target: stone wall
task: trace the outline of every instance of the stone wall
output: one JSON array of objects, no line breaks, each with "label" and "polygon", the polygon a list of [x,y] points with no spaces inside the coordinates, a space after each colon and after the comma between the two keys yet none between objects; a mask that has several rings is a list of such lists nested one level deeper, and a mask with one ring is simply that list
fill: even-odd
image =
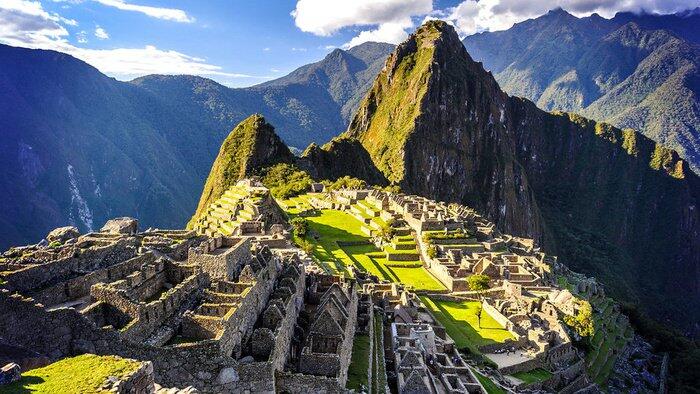
[{"label": "stone wall", "polygon": [[346,393],[347,391],[343,382],[342,386],[337,379],[320,376],[309,375],[284,372],[278,372],[276,375],[276,384],[277,392],[293,394],[305,394],[309,393],[320,394],[325,394]]},{"label": "stone wall", "polygon": [[74,251],[72,256],[38,265],[27,267],[5,275],[6,284],[4,288],[25,294],[32,294],[62,282],[78,276],[77,272],[86,272],[107,267],[134,257],[137,251],[136,239],[130,238],[124,238],[103,246],[91,246],[83,248],[74,245]]}]

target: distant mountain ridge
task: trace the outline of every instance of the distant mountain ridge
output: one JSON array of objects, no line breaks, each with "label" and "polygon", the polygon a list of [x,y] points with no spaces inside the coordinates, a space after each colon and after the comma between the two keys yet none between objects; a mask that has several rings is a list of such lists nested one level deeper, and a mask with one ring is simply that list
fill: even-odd
[{"label": "distant mountain ridge", "polygon": [[635,129],[681,153],[697,171],[700,165],[700,37],[696,26],[700,25],[700,9],[673,15],[659,15],[620,13],[608,20],[595,14],[585,18],[577,18],[561,9],[556,9],[540,17],[522,22],[505,31],[481,33],[466,37],[463,41],[470,54],[492,72],[503,89],[510,94],[528,98],[545,110],[573,111],[594,119],[607,121],[619,127]]},{"label": "distant mountain ridge", "polygon": [[313,141],[326,142],[346,128],[351,114],[393,47],[389,44],[366,43],[347,50],[335,50],[319,62],[304,66],[282,79],[245,89],[231,89],[208,79],[194,76],[146,76],[130,82],[120,82],[106,76],[93,67],[68,55],[52,51],[34,50],[0,45],[0,133],[0,188],[5,191],[0,209],[0,248],[39,241],[52,228],[72,223],[85,232],[97,228],[108,218],[123,215],[139,217],[144,226],[179,227],[185,224],[194,210],[212,161],[232,127],[254,113],[261,113],[278,126],[279,133],[286,143],[302,149]]},{"label": "distant mountain ridge", "polygon": [[147,90],[157,96],[168,106],[185,111],[195,111],[198,118],[209,120],[215,130],[228,130],[251,114],[258,112],[263,114],[278,128],[280,136],[288,145],[303,149],[312,142],[324,143],[343,131],[362,97],[379,71],[381,65],[394,46],[390,44],[368,42],[347,50],[335,49],[322,60],[299,68],[286,76],[247,88],[229,88],[205,78],[188,76],[151,75],[135,79],[132,83]]}]

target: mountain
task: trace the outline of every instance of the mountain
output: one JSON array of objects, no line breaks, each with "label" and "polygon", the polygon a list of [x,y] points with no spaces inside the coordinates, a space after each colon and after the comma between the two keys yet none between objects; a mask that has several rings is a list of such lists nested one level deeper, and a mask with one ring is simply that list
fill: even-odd
[{"label": "mountain", "polygon": [[368,42],[347,50],[335,49],[321,61],[303,66],[284,77],[248,88],[231,89],[205,78],[189,76],[174,76],[152,75],[136,79],[132,83],[147,90],[160,98],[166,106],[193,114],[197,119],[207,119],[215,130],[226,130],[252,113],[258,112],[263,114],[278,128],[280,137],[290,146],[302,148],[312,142],[325,143],[347,127],[351,116],[380,69],[386,57],[395,46],[389,44]]},{"label": "mountain", "polygon": [[91,66],[68,55],[52,51],[33,50],[0,45],[0,86],[4,94],[0,98],[0,186],[4,192],[0,213],[0,250],[13,245],[37,242],[55,227],[74,223],[84,232],[98,228],[108,218],[119,216],[138,216],[144,226],[179,227],[185,224],[197,205],[197,199],[221,143],[232,127],[254,113],[262,113],[275,124],[286,143],[302,147],[312,142],[325,143],[347,127],[349,117],[393,47],[389,44],[368,43],[346,50],[335,50],[319,62],[302,67],[282,79],[245,89],[231,89],[208,79],[192,76],[148,76],[129,82],[120,82],[106,76]]},{"label": "mountain", "polygon": [[193,222],[216,200],[230,187],[234,185],[237,181],[253,174],[254,170],[285,162],[290,163],[295,159],[288,148],[281,140],[275,132],[273,127],[260,114],[254,114],[247,118],[235,127],[223,142],[205,183],[196,212],[191,221]]},{"label": "mountain", "polygon": [[545,110],[573,111],[594,119],[609,122],[618,127],[637,129],[649,137],[679,152],[697,172],[700,167],[700,45],[700,36],[694,26],[700,25],[700,14],[698,10],[672,15],[618,13],[613,19],[605,19],[595,14],[585,18],[577,18],[561,9],[556,9],[540,17],[517,24],[505,31],[480,33],[464,38],[464,44],[475,60],[483,62],[506,92],[512,95],[526,97]]},{"label": "mountain", "polygon": [[[351,152],[363,151],[388,181],[400,185],[404,191],[440,200],[465,203],[486,214],[504,231],[536,238],[546,251],[557,255],[572,268],[595,276],[603,281],[612,295],[641,305],[660,319],[669,318],[686,327],[692,327],[699,319],[700,216],[697,209],[700,196],[700,180],[676,153],[630,129],[621,130],[608,124],[591,121],[574,114],[545,112],[526,99],[509,96],[501,90],[494,77],[469,56],[453,28],[443,22],[431,21],[422,26],[392,53],[359,108],[347,131],[336,142],[335,146],[353,146]],[[348,164],[354,159],[328,145],[322,148],[327,156],[334,156],[342,171],[352,171]]]}]

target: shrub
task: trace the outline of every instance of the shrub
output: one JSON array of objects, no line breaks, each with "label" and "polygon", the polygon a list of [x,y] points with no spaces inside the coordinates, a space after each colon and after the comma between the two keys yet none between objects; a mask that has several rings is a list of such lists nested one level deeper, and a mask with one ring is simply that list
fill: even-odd
[{"label": "shrub", "polygon": [[303,251],[309,255],[313,255],[312,254],[315,248],[315,244],[309,241],[304,239],[301,239],[297,241],[298,245]]},{"label": "shrub", "polygon": [[61,246],[61,242],[59,241],[53,241],[47,245],[49,246],[47,247],[52,248],[57,248]]},{"label": "shrub", "polygon": [[429,245],[427,249],[427,253],[428,257],[433,258],[435,258],[437,255],[437,247],[434,245]]},{"label": "shrub", "polygon": [[313,179],[305,172],[290,164],[282,163],[263,170],[262,182],[270,191],[273,196],[277,198],[284,199],[290,198],[305,193],[310,189]]},{"label": "shrub", "polygon": [[305,238],[308,231],[308,223],[306,219],[299,217],[297,217],[290,220],[289,222],[292,227],[293,233],[296,237],[301,238]]},{"label": "shrub", "polygon": [[595,330],[592,314],[592,307],[588,301],[580,300],[578,301],[579,309],[575,317],[568,315],[564,317],[564,322],[573,329],[576,333],[582,337],[588,337],[593,335]]},{"label": "shrub", "polygon": [[367,185],[366,181],[356,178],[348,176],[344,176],[332,182],[327,180],[321,181],[328,190],[333,190],[350,189],[354,190],[361,189],[366,189]]}]

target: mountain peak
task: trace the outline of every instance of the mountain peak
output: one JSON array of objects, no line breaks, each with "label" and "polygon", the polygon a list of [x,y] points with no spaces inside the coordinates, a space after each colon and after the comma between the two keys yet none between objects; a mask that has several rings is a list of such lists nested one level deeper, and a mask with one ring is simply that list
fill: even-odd
[{"label": "mountain peak", "polygon": [[221,196],[223,192],[238,181],[255,173],[261,169],[282,162],[291,163],[294,159],[292,153],[275,132],[273,126],[269,124],[261,114],[253,114],[241,122],[231,131],[222,144],[205,184],[196,212],[190,223],[194,223],[199,216],[205,213],[210,204]]}]

